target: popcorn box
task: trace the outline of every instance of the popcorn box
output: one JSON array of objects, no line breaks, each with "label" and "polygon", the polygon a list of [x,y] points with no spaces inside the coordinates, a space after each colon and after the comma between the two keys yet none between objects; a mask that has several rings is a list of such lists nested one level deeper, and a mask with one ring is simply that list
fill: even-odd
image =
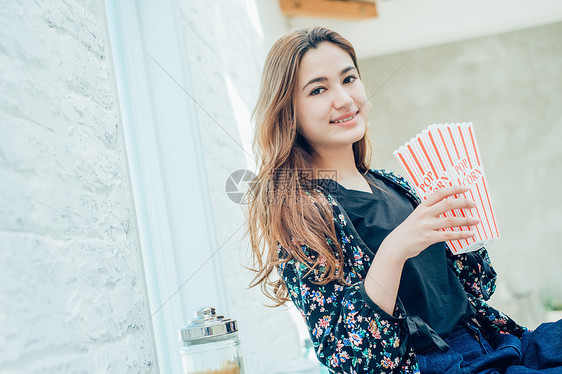
[{"label": "popcorn box", "polygon": [[[500,235],[492,206],[487,183],[472,123],[456,123],[452,124],[433,124],[394,152],[395,157],[406,175],[413,184],[416,191],[422,200],[426,200],[435,190],[448,186],[459,185],[470,187],[469,191],[459,196],[476,202],[476,208],[472,210],[464,209],[457,209],[444,213],[445,217],[479,217],[482,221],[472,229],[477,233],[473,238],[451,241],[446,242],[453,253],[458,254],[478,250],[491,241],[498,239]],[[456,227],[445,230],[470,230],[470,227]]]}]

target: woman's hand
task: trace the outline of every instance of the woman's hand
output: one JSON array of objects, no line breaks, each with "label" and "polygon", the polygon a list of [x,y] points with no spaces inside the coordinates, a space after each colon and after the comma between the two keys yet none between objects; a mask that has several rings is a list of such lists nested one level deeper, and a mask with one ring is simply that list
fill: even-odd
[{"label": "woman's hand", "polygon": [[414,257],[431,245],[439,242],[470,238],[476,234],[472,231],[444,231],[441,229],[465,226],[473,226],[479,223],[481,219],[469,217],[442,217],[441,215],[453,209],[471,209],[477,207],[475,203],[466,199],[448,197],[467,192],[470,188],[459,186],[453,186],[440,189],[433,193],[410,214],[406,220],[392,231],[381,244],[379,251],[389,251],[401,261]]}]

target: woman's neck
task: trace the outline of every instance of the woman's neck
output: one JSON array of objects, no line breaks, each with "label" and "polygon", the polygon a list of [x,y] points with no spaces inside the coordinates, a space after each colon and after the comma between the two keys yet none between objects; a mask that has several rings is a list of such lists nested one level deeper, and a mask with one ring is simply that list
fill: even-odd
[{"label": "woman's neck", "polygon": [[319,151],[315,160],[315,178],[326,178],[333,179],[340,183],[346,181],[353,180],[362,177],[362,175],[356,166],[352,147],[350,145],[348,148],[336,149],[331,149],[327,151]]}]

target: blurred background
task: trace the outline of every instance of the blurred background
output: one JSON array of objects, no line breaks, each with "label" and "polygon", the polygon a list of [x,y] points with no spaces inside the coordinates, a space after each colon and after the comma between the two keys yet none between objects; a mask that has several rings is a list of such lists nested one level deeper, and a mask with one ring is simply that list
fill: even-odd
[{"label": "blurred background", "polygon": [[432,123],[474,122],[502,238],[487,247],[500,280],[490,303],[529,328],[561,317],[562,293],[559,277],[562,270],[562,202],[557,195],[562,178],[562,3],[556,0],[516,1],[386,0],[374,1],[302,0],[246,0],[46,1],[6,0],[0,4],[0,270],[0,373],[181,373],[177,330],[193,318],[195,309],[209,305],[238,322],[246,373],[320,373],[306,346],[306,332],[294,307],[269,308],[259,289],[250,289],[249,248],[243,236],[246,205],[240,202],[248,182],[238,170],[253,170],[251,113],[257,97],[264,58],[275,40],[293,28],[320,25],[337,30],[356,47],[362,74],[372,106],[368,133],[375,146],[372,167],[400,170],[391,152]]}]

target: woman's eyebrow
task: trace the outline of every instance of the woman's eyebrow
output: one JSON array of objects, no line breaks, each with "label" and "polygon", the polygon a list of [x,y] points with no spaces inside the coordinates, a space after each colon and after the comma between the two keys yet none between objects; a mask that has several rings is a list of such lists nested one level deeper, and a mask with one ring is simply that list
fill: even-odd
[{"label": "woman's eyebrow", "polygon": [[[318,78],[314,78],[307,82],[305,86],[304,85],[303,90],[305,90],[308,85],[319,82],[323,82],[327,81],[327,78],[325,77],[316,77]],[[340,76],[345,74],[351,70],[356,70],[356,67],[352,65],[345,68],[340,72]]]}]

